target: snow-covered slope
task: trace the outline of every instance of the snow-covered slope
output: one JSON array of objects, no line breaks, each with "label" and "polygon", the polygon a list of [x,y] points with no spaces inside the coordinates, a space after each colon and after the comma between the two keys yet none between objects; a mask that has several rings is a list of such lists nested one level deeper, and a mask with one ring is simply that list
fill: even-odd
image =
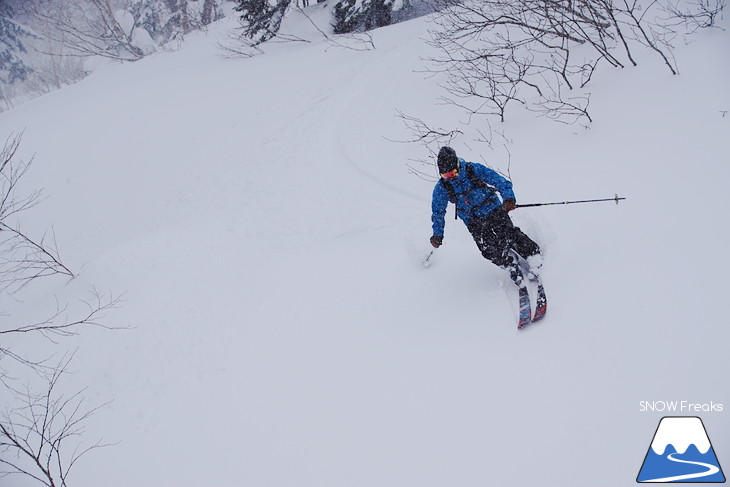
[{"label": "snow-covered slope", "polygon": [[[390,142],[410,137],[395,109],[453,128],[460,116],[437,105],[439,79],[423,74],[427,18],[374,31],[375,50],[354,52],[322,41],[272,46],[266,56],[227,60],[216,46],[231,24],[191,37],[178,52],[158,54],[131,65],[109,66],[75,85],[0,114],[0,136],[25,129],[21,153],[36,160],[27,187],[44,187],[49,198],[23,224],[32,232],[53,225],[64,259],[80,275],[70,283],[56,281],[24,299],[41,314],[49,296],[71,299],[92,287],[125,294],[125,304],[108,319],[133,326],[125,331],[91,330],[59,346],[79,348],[68,390],[88,386],[89,405],[113,401],[91,418],[86,435],[118,444],[91,453],[76,466],[72,486],[354,486],[619,485],[632,484],[662,413],[640,412],[639,401],[673,399],[730,404],[725,303],[730,262],[726,257],[730,132],[730,72],[727,31],[705,31],[678,53],[682,76],[671,77],[656,60],[596,78],[592,105],[596,121],[589,130],[522,118],[500,125],[512,142],[492,150],[465,137],[453,143],[459,155],[511,173],[519,203],[625,196],[626,202],[516,210],[514,220],[546,249],[544,279],[551,304],[545,322],[518,333],[516,326],[516,292],[505,274],[481,258],[463,225],[448,219],[445,242],[428,270],[418,263],[429,249],[431,183],[409,174],[407,163],[426,154],[422,146]],[[720,463],[730,463],[730,420],[727,412],[704,414]],[[20,477],[0,479],[3,486],[31,485]],[[484,121],[474,121],[469,130],[489,129]]]}]

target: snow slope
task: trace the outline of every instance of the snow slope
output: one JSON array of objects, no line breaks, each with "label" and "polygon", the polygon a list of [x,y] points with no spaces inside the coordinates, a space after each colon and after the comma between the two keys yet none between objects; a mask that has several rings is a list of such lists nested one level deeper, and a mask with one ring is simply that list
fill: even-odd
[{"label": "snow slope", "polygon": [[[342,50],[313,35],[312,42],[271,46],[266,56],[227,60],[216,45],[232,25],[226,22],[189,39],[179,51],[154,55],[134,64],[107,66],[80,83],[0,114],[0,136],[25,129],[21,155],[36,158],[26,187],[43,187],[50,198],[23,222],[26,229],[39,232],[53,224],[66,264],[79,271],[75,281],[46,283],[0,322],[43,313],[53,295],[72,301],[92,287],[125,295],[125,303],[109,319],[132,327],[123,331],[92,330],[59,345],[78,349],[68,391],[88,386],[89,405],[113,401],[90,420],[86,436],[118,444],[93,452],[75,467],[72,486],[485,486],[613,486],[633,483],[662,412],[640,412],[638,402],[675,399],[730,404],[725,303],[730,262],[726,257],[730,130],[730,72],[728,32],[708,31],[677,51],[682,74],[674,78],[652,57],[633,70],[606,72],[596,79],[592,104],[595,122],[588,130],[518,116],[495,129],[505,130],[512,143],[491,149],[473,142],[474,131],[488,126],[476,120],[453,145],[461,156],[511,173],[519,203],[625,196],[626,202],[516,210],[514,220],[546,249],[544,277],[550,303],[545,322],[520,332],[516,328],[516,294],[506,275],[482,259],[462,224],[448,219],[445,242],[428,270],[418,264],[429,248],[431,183],[408,173],[409,160],[428,156],[422,146],[388,141],[410,137],[395,109],[453,128],[462,117],[438,105],[438,78],[423,74],[427,18],[374,31],[375,51]],[[730,464],[730,420],[727,412],[702,415],[721,464]],[[3,487],[32,485],[20,477],[0,478]],[[306,30],[306,20],[294,18],[295,28]]]}]

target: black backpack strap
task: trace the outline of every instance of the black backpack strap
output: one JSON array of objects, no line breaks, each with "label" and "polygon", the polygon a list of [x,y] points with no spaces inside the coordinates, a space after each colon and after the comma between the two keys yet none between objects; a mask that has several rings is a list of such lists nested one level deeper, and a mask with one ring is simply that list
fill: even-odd
[{"label": "black backpack strap", "polygon": [[486,182],[478,178],[474,172],[472,163],[468,162],[466,164],[466,172],[469,179],[473,187],[480,188],[484,188],[488,186]]},{"label": "black backpack strap", "polygon": [[455,219],[458,219],[457,212],[457,206],[458,206],[456,194],[452,184],[442,178],[441,181],[442,185],[447,192],[449,200],[455,204]]},{"label": "black backpack strap", "polygon": [[453,203],[456,199],[456,194],[452,184],[444,179],[440,179],[442,185],[447,192],[449,201]]},{"label": "black backpack strap", "polygon": [[478,178],[474,172],[473,168],[471,163],[467,163],[466,166],[467,174],[471,182],[472,186],[476,188],[489,189],[489,194],[479,203],[473,207],[472,211],[477,209],[484,205],[492,199],[497,192],[496,188],[491,186],[484,181]]},{"label": "black backpack strap", "polygon": [[[484,200],[472,208],[472,212],[487,203],[497,192],[496,188],[491,187],[484,181],[478,178],[474,171],[473,166],[471,162],[466,162],[466,173],[472,187],[466,191],[467,193],[476,188],[490,188],[490,192]],[[458,219],[457,212],[458,214],[458,201],[457,196],[452,184],[442,178],[440,181],[447,192],[449,200],[455,204],[455,219]]]}]

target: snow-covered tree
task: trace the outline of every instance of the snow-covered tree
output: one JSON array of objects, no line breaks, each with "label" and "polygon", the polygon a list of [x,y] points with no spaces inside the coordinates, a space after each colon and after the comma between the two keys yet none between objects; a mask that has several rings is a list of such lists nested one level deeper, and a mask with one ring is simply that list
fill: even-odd
[{"label": "snow-covered tree", "polygon": [[365,0],[361,2],[357,0],[340,0],[334,5],[332,25],[334,32],[338,34],[354,32],[362,32],[391,24],[394,4],[394,0]]},{"label": "snow-covered tree", "polygon": [[9,86],[26,80],[33,71],[31,67],[27,65],[20,55],[27,51],[22,37],[32,37],[32,34],[13,19],[13,9],[6,1],[0,0],[0,99],[6,99],[6,92]]},{"label": "snow-covered tree", "polygon": [[126,61],[135,61],[194,30],[203,28],[224,16],[225,4],[234,0],[76,0],[72,2],[65,0],[0,0],[0,103],[0,110],[10,106],[12,100],[47,92],[82,79],[87,73],[83,68],[85,58],[97,56]]},{"label": "snow-covered tree", "polygon": [[133,0],[127,9],[132,14],[136,27],[145,30],[158,46],[185,35],[194,30],[202,28],[223,17],[220,1],[212,0],[195,1],[191,0]]},{"label": "snow-covered tree", "polygon": [[77,0],[73,2],[62,0],[26,0],[22,9],[35,23],[41,26],[46,37],[65,46],[80,56],[99,56],[128,61],[137,60],[167,43],[223,17],[222,5],[226,0]]},{"label": "snow-covered tree", "polygon": [[332,15],[333,15],[332,27],[335,34],[340,34],[354,32],[358,27],[362,13],[361,9],[356,6],[356,0],[341,0],[335,4]]},{"label": "snow-covered tree", "polygon": [[241,12],[240,18],[243,24],[243,32],[244,36],[251,40],[251,45],[257,45],[272,38],[278,33],[283,19],[290,5],[291,0],[238,0],[234,10]]},{"label": "snow-covered tree", "polygon": [[72,3],[60,0],[28,0],[24,8],[27,15],[42,28],[45,37],[64,46],[79,56],[98,56],[121,60],[139,60],[146,52],[135,43],[133,22],[129,23],[129,16],[122,10],[118,10],[111,0],[78,0]]},{"label": "snow-covered tree", "polygon": [[363,3],[362,15],[361,22],[364,29],[369,30],[388,25],[391,23],[391,15],[393,8],[393,0],[365,0]]}]

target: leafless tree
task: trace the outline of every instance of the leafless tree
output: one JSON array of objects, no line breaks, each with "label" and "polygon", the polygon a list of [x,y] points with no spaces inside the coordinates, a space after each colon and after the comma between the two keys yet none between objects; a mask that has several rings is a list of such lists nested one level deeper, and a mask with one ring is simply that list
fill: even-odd
[{"label": "leafless tree", "polygon": [[[31,166],[32,159],[26,162],[17,160],[17,152],[23,137],[22,133],[9,137],[0,154],[0,301],[11,299],[13,295],[37,279],[57,275],[73,279],[74,273],[61,261],[54,238],[48,243],[46,238],[34,239],[20,231],[19,217],[24,212],[35,206],[41,198],[41,192],[37,190],[26,193],[20,188],[20,182]],[[67,307],[56,304],[56,312],[50,317],[31,324],[4,326],[0,323],[0,336],[14,334],[41,334],[47,338],[75,335],[82,326],[107,326],[102,324],[101,319],[105,312],[117,306],[121,297],[105,296],[93,289],[90,300],[84,301],[88,312],[79,318],[69,318]],[[0,356],[10,356],[28,365],[39,363],[18,356],[0,344]]]},{"label": "leafless tree", "polygon": [[635,50],[644,48],[656,53],[673,75],[679,72],[673,56],[673,41],[684,24],[688,29],[712,26],[724,5],[724,0],[698,0],[695,4],[679,0],[439,0],[440,13],[436,19],[437,28],[432,30],[430,43],[440,52],[432,60],[437,71],[446,73],[447,101],[467,110],[471,115],[492,115],[504,121],[508,108],[517,104],[559,121],[591,120],[588,110],[590,94],[584,90],[601,64],[619,68],[637,64]]},{"label": "leafless tree", "polygon": [[84,406],[82,391],[68,396],[58,391],[59,382],[68,369],[70,358],[65,358],[56,367],[46,372],[39,372],[39,377],[44,385],[42,392],[36,393],[29,388],[14,391],[20,400],[16,407],[0,412],[0,478],[16,475],[28,477],[48,487],[66,487],[69,474],[79,459],[89,452],[104,445],[99,441],[87,446],[83,442],[84,424],[101,406],[89,409]]},{"label": "leafless tree", "polygon": [[209,25],[214,19],[215,4],[214,0],[204,0],[201,15],[201,25],[205,26]]},{"label": "leafless tree", "polygon": [[430,126],[422,120],[416,117],[408,115],[397,109],[397,115],[404,123],[411,133],[411,138],[404,140],[391,140],[395,142],[411,143],[418,142],[425,144],[428,147],[434,144],[438,147],[445,145],[449,145],[454,138],[464,133],[459,130],[449,130],[441,128],[435,128]]},{"label": "leafless tree", "polygon": [[[247,58],[266,53],[262,47],[265,41],[271,43],[296,42],[311,43],[314,38],[307,38],[281,31],[278,24],[275,31],[271,29],[267,31],[264,36],[251,38],[252,26],[244,21],[240,21],[242,25],[230,33],[226,41],[218,43],[218,47],[223,51],[225,58]],[[308,14],[301,6],[288,4],[287,8],[304,17],[315,30],[317,38],[324,38],[330,46],[355,51],[368,51],[376,48],[372,34],[368,32],[341,34],[333,36],[326,33]]]},{"label": "leafless tree", "polygon": [[[85,328],[96,327],[106,329],[123,329],[123,326],[113,326],[107,323],[107,312],[117,308],[121,304],[123,296],[117,296],[110,294],[102,294],[96,290],[92,290],[88,299],[82,301],[87,310],[82,313],[75,313],[72,319],[68,305],[62,306],[57,302],[55,312],[50,316],[44,319],[25,324],[14,323],[8,326],[0,324],[0,337],[15,335],[26,335],[31,336],[40,335],[55,343],[57,338],[76,336]],[[37,371],[47,370],[47,364],[50,359],[46,357],[28,357],[12,350],[4,344],[0,344],[0,360],[5,357],[10,358],[15,362]],[[4,368],[0,365],[0,382],[4,382],[7,375]]]},{"label": "leafless tree", "polygon": [[[102,445],[98,442],[83,448],[81,439],[84,423],[98,408],[84,410],[81,392],[67,396],[59,391],[58,384],[61,378],[68,370],[70,358],[65,358],[53,366],[53,357],[31,356],[16,349],[21,346],[34,345],[33,337],[42,337],[56,346],[60,338],[73,336],[90,327],[115,328],[106,323],[105,313],[120,304],[121,298],[102,294],[94,290],[86,305],[86,313],[75,312],[56,302],[56,311],[48,318],[24,324],[17,323],[15,317],[0,315],[0,388],[10,396],[0,412],[0,478],[12,475],[26,476],[50,487],[65,487],[70,470],[84,454]],[[29,170],[32,160],[26,162],[18,160],[18,151],[23,133],[8,138],[0,154],[0,305],[0,309],[7,309],[6,303],[10,301],[17,306],[19,302],[13,297],[20,291],[41,278],[55,276],[74,277],[74,273],[61,261],[54,241],[50,246],[44,237],[37,240],[20,231],[19,219],[22,214],[36,205],[42,196],[40,191],[23,192],[20,182]],[[31,383],[33,377],[41,378],[40,394]],[[10,337],[18,337],[14,344]]]},{"label": "leafless tree", "polygon": [[24,13],[35,18],[39,25],[44,26],[43,33],[45,37],[64,46],[72,53],[79,56],[98,56],[126,61],[134,61],[142,58],[146,53],[133,42],[134,25],[125,30],[115,15],[110,0],[79,0],[72,2],[57,0],[31,0],[24,7]]},{"label": "leafless tree", "polygon": [[424,180],[433,182],[437,179],[434,175],[434,166],[435,156],[441,146],[446,145],[450,145],[455,138],[464,134],[459,130],[449,130],[441,128],[432,127],[426,122],[416,117],[408,115],[397,109],[397,115],[402,121],[411,134],[409,138],[402,140],[387,139],[392,142],[405,143],[421,143],[430,157],[413,159],[407,165],[409,172]]},{"label": "leafless tree", "polygon": [[[393,142],[406,143],[419,143],[423,145],[427,155],[426,157],[411,159],[407,166],[410,173],[426,181],[433,182],[438,180],[436,164],[436,156],[440,148],[444,146],[451,146],[458,139],[466,135],[460,130],[450,130],[434,127],[419,118],[408,115],[398,110],[397,114],[411,134],[410,138],[403,140],[387,139]],[[494,161],[490,162],[486,157],[480,156],[483,164],[495,170],[511,180],[510,170],[511,156],[508,145],[514,142],[501,130],[495,129],[487,118],[483,128],[476,129],[476,137],[471,141],[488,147],[490,151],[496,151],[503,152],[503,157],[507,157],[506,172],[497,167],[493,167]],[[461,140],[460,144],[471,151],[470,142]]]},{"label": "leafless tree", "polygon": [[299,14],[305,17],[321,36],[325,38],[330,45],[341,48],[357,51],[366,51],[376,49],[372,35],[368,32],[344,34],[340,34],[334,37],[327,34],[306,12],[303,8],[298,5],[295,8]]},{"label": "leafless tree", "polygon": [[696,0],[689,3],[677,1],[669,1],[667,9],[669,13],[668,22],[674,21],[681,25],[691,33],[695,32],[696,30],[716,26],[717,19],[724,9],[725,4],[725,0]]},{"label": "leafless tree", "polygon": [[18,218],[20,214],[35,206],[41,198],[41,192],[37,190],[24,194],[19,188],[19,184],[31,166],[33,158],[27,161],[17,161],[16,153],[22,138],[22,133],[9,138],[0,153],[0,293],[12,293],[24,287],[34,279],[58,274],[73,278],[73,272],[61,262],[55,239],[44,236],[39,239],[32,238],[22,231]]}]

